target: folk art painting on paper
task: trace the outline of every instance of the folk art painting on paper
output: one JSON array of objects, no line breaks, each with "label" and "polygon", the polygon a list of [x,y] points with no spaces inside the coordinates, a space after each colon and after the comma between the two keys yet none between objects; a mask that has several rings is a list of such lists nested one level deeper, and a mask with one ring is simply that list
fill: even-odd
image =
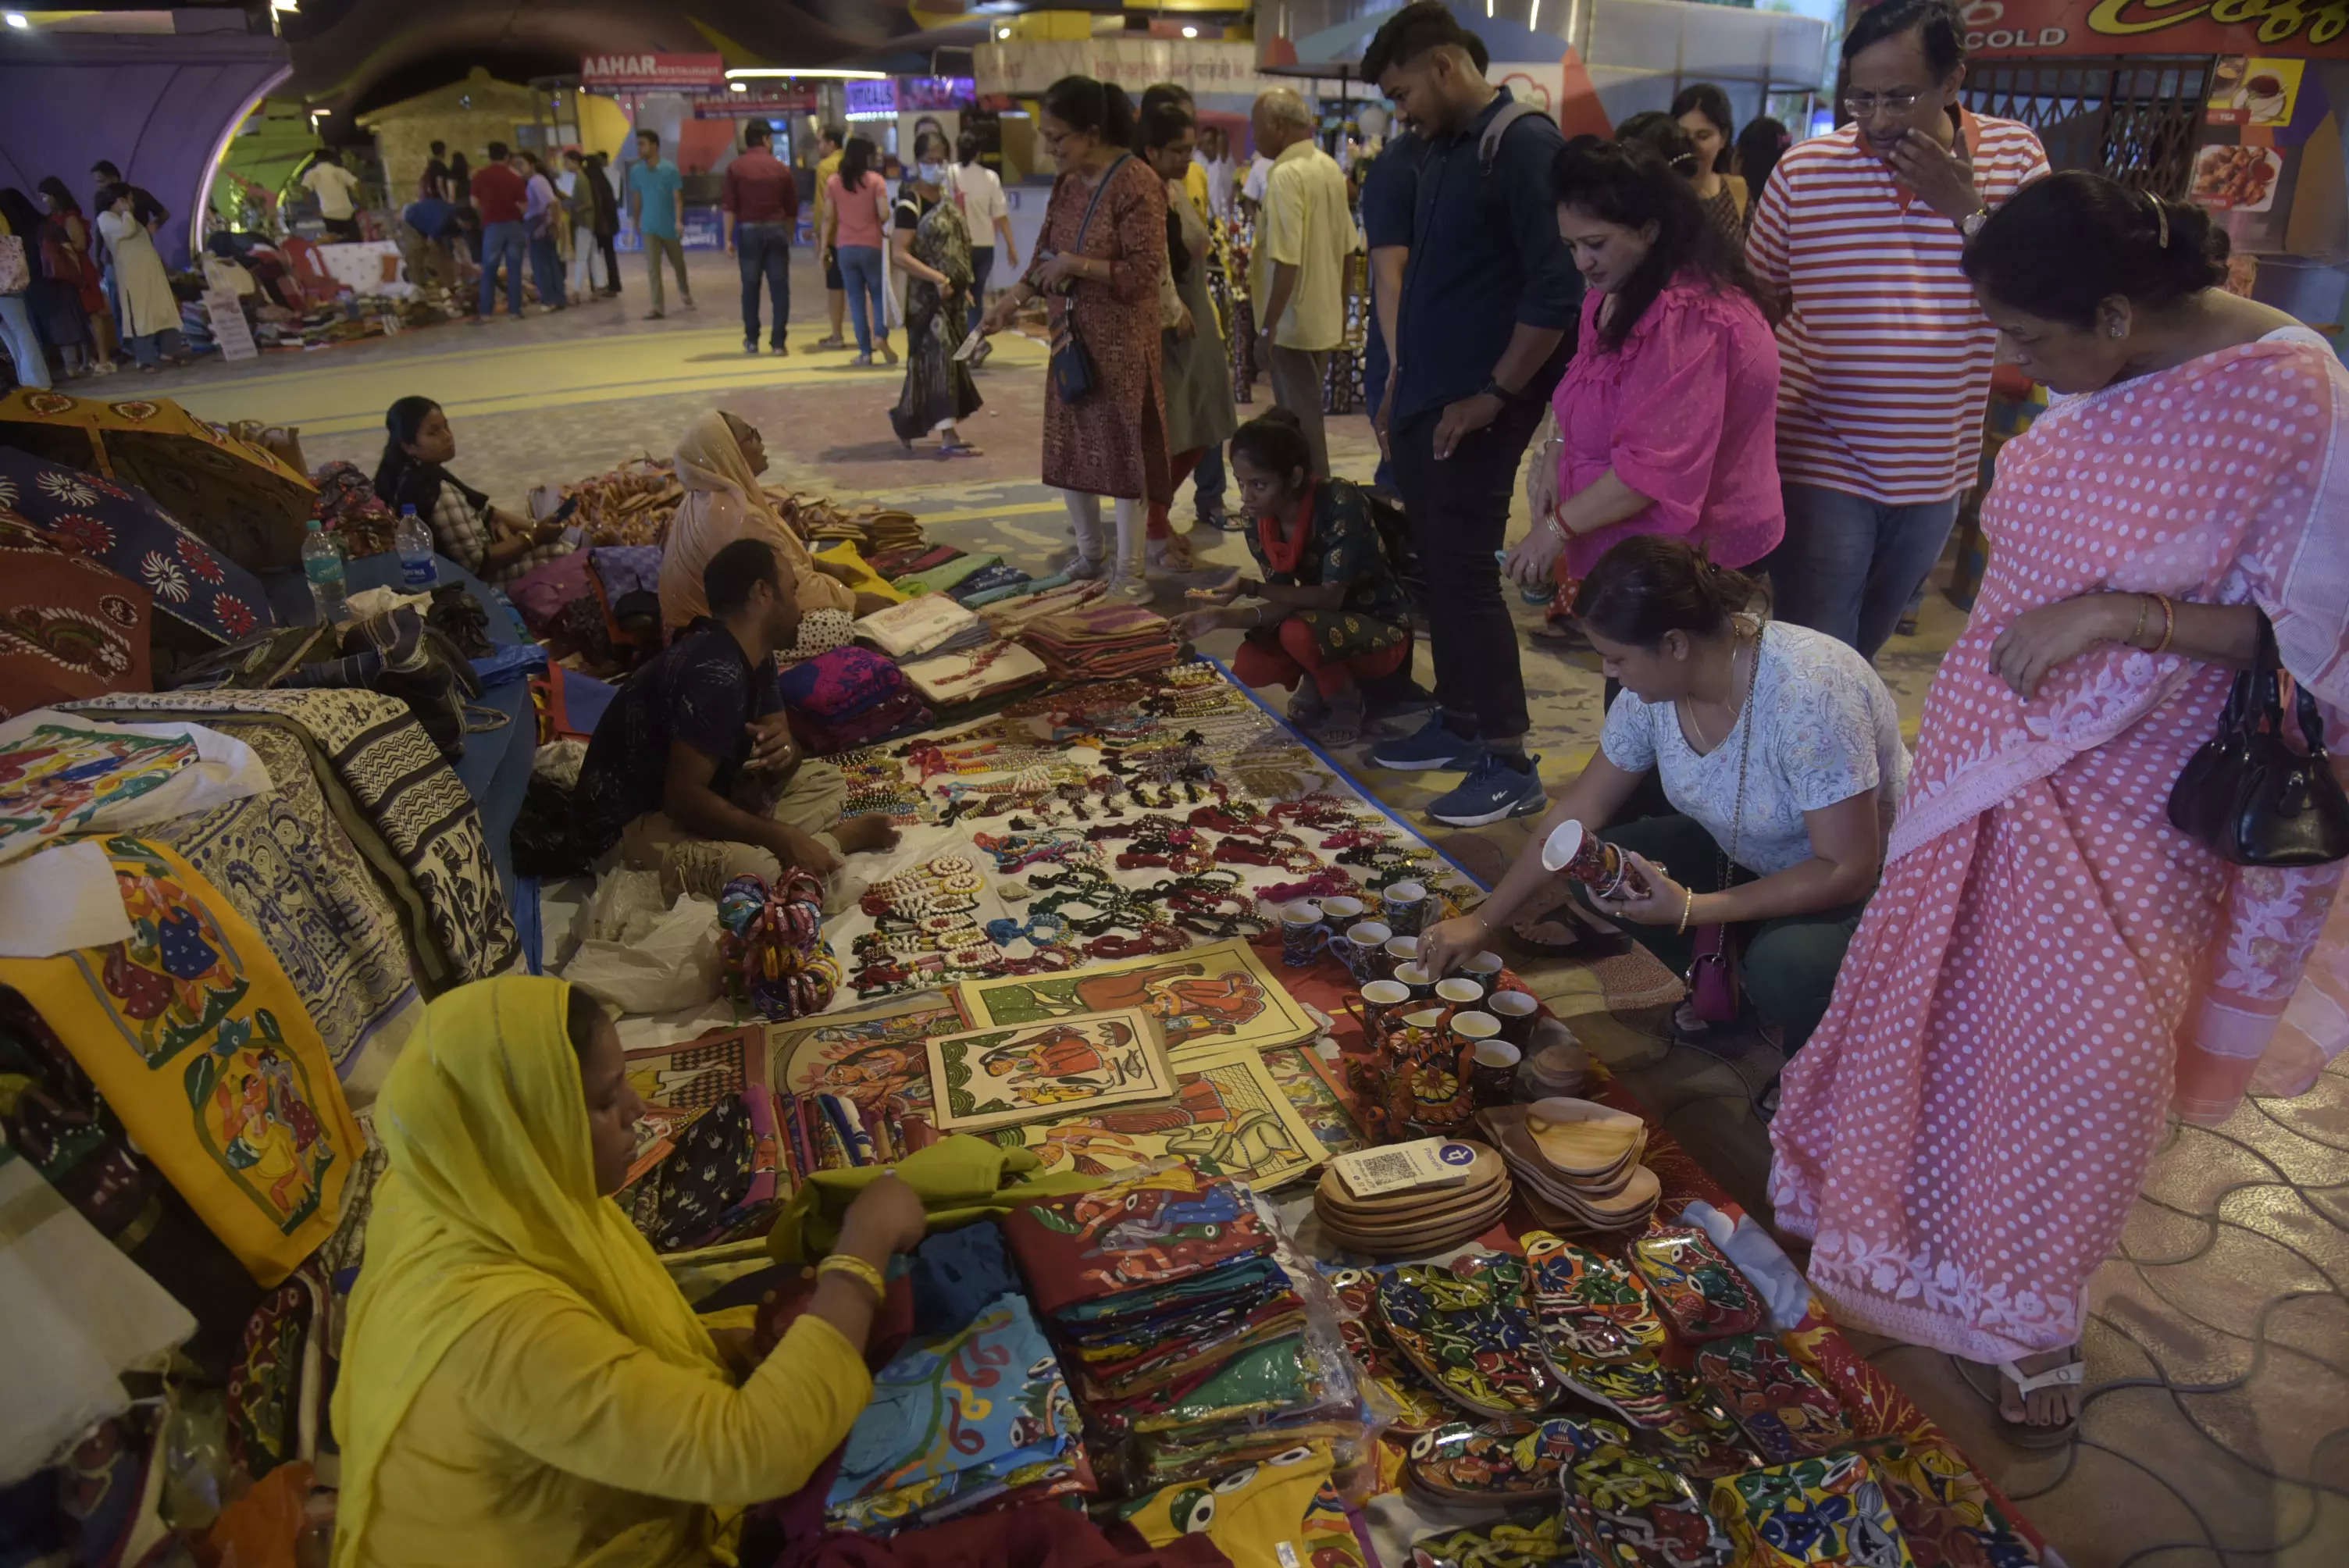
[{"label": "folk art painting on paper", "polygon": [[1171,1157],[1187,1160],[1206,1174],[1226,1176],[1266,1190],[1310,1171],[1327,1156],[1327,1147],[1257,1054],[1241,1047],[1196,1056],[1175,1068],[1176,1087],[1171,1099],[1038,1120],[996,1135],[999,1142],[1019,1142],[1040,1157],[1044,1174],[1067,1170],[1097,1176]]},{"label": "folk art painting on paper", "polygon": [[1233,939],[1166,955],[1089,966],[1080,972],[965,982],[956,989],[963,1012],[974,1025],[991,1026],[1062,1019],[1127,1007],[1141,1008],[1155,1019],[1170,1058],[1180,1068],[1188,1054],[1232,1047],[1261,1051],[1313,1038],[1317,1025],[1270,975],[1247,942]]},{"label": "folk art painting on paper", "polygon": [[928,1039],[926,1047],[936,1123],[943,1130],[977,1131],[1171,1095],[1174,1086],[1150,1019],[1137,1009],[1128,1008],[1062,1019],[972,1031]]}]

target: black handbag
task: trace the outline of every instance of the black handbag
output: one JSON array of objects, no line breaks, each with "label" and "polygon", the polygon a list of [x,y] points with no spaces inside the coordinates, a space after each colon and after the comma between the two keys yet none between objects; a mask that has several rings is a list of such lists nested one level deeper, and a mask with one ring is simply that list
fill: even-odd
[{"label": "black handbag", "polygon": [[2321,711],[2308,690],[2295,684],[2296,715],[2306,749],[2295,751],[2285,739],[2280,660],[2271,625],[2261,613],[2254,665],[2236,677],[2214,737],[2191,758],[2174,786],[2167,807],[2170,823],[2232,864],[2266,867],[2310,867],[2349,858],[2349,799],[2329,765]]},{"label": "black handbag", "polygon": [[[1063,340],[1053,347],[1050,360],[1050,373],[1056,394],[1065,406],[1081,402],[1094,392],[1098,379],[1096,367],[1078,329],[1072,303],[1062,311]],[[1102,198],[1123,163],[1133,155],[1122,154],[1102,175],[1092,191],[1072,249],[1081,253],[1092,218]]]}]

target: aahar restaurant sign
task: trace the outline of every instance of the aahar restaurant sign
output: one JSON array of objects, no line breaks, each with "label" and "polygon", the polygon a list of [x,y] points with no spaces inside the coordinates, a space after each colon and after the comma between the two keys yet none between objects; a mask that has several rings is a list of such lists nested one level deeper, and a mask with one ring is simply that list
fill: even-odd
[{"label": "aahar restaurant sign", "polygon": [[1961,2],[1968,51],[1975,56],[2049,57],[2129,55],[2257,55],[2349,58],[2349,0],[1978,0]]},{"label": "aahar restaurant sign", "polygon": [[589,88],[687,89],[725,87],[724,57],[717,53],[687,55],[639,53],[583,57],[581,70],[582,85]]}]

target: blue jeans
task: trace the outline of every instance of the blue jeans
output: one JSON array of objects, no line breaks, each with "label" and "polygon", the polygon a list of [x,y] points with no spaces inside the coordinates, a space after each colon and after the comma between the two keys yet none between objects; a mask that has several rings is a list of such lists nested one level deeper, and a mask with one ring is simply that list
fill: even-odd
[{"label": "blue jeans", "polygon": [[52,386],[46,354],[31,319],[26,294],[0,294],[0,346],[5,346],[15,366],[16,379],[25,387],[43,390]]},{"label": "blue jeans", "polygon": [[990,275],[995,254],[995,246],[991,244],[973,245],[969,252],[973,278],[969,301],[968,319],[965,333],[976,330],[984,313],[985,290]]},{"label": "blue jeans", "polygon": [[184,340],[178,328],[167,328],[152,334],[123,338],[136,363],[143,367],[159,367],[165,356],[177,356],[185,353]]},{"label": "blue jeans", "polygon": [[1226,513],[1226,471],[1223,445],[1216,442],[1206,447],[1194,470],[1194,495],[1195,515],[1202,520],[1219,519]]},{"label": "blue jeans", "polygon": [[[1364,355],[1363,381],[1366,411],[1374,421],[1392,370],[1392,360],[1374,309],[1369,313],[1368,334]],[[1373,489],[1391,494],[1395,493],[1392,461],[1382,455],[1374,473]]]},{"label": "blue jeans", "polygon": [[502,222],[486,224],[482,232],[481,266],[476,313],[484,318],[492,314],[495,298],[495,281],[500,262],[505,265],[509,314],[518,319],[523,313],[523,270],[526,243],[524,227],[520,222]]},{"label": "blue jeans", "polygon": [[1871,660],[1892,634],[1905,608],[1940,558],[1958,512],[1958,498],[1930,503],[1895,505],[1816,485],[1785,484],[1785,531],[1783,542],[1761,564],[1771,575],[1776,618],[1823,632],[1847,643]]},{"label": "blue jeans", "polygon": [[886,273],[882,251],[878,247],[841,245],[834,248],[846,290],[854,328],[861,355],[873,354],[876,334],[886,342],[886,318],[884,296]]},{"label": "blue jeans", "polygon": [[557,241],[552,231],[529,238],[528,248],[535,288],[542,305],[552,307],[565,304],[565,271],[560,256]]},{"label": "blue jeans", "polygon": [[745,346],[755,346],[760,331],[761,284],[763,278],[773,303],[773,324],[770,344],[778,347],[783,346],[790,308],[789,272],[791,227],[783,222],[739,223],[734,231],[740,271]]}]

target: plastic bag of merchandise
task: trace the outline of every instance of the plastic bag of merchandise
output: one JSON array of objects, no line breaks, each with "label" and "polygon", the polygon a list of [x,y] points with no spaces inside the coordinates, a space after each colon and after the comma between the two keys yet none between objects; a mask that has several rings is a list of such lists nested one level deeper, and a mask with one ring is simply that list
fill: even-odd
[{"label": "plastic bag of merchandise", "polygon": [[628,1014],[657,1014],[703,1006],[719,995],[721,981],[717,905],[711,901],[685,895],[670,904],[663,895],[659,872],[616,871],[603,878],[591,903],[582,909],[573,933],[578,939],[576,951],[562,970],[563,978]]}]

